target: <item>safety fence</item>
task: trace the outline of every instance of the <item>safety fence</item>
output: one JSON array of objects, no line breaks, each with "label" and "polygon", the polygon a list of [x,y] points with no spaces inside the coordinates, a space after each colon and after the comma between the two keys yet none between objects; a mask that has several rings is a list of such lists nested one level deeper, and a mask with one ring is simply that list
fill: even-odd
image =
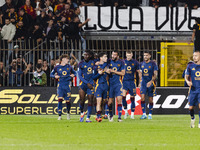
[{"label": "safety fence", "polygon": [[[159,58],[158,54],[160,47],[160,41],[152,40],[90,40],[85,40],[75,41],[69,40],[61,41],[57,40],[53,41],[48,41],[46,40],[39,43],[32,40],[16,41],[9,42],[1,40],[0,43],[1,48],[0,51],[0,86],[29,86],[33,77],[35,69],[36,64],[41,63],[43,67],[42,68],[47,76],[47,86],[56,86],[56,81],[50,78],[50,73],[53,68],[59,63],[59,55],[67,53],[71,56],[70,59],[70,63],[76,71],[79,62],[82,58],[82,55],[86,49],[90,49],[96,54],[100,52],[107,52],[109,58],[111,55],[112,50],[120,50],[120,58],[125,58],[125,54],[127,50],[132,50],[134,55],[133,58],[140,62],[144,60],[142,55],[144,51],[149,50],[152,55],[152,59],[159,63]],[[72,86],[79,86],[79,80],[76,76],[73,80]]]}]

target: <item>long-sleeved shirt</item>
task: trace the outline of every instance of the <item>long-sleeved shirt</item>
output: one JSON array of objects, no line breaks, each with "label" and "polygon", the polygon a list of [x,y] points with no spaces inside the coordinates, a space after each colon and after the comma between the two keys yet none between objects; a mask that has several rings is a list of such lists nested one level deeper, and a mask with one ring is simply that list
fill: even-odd
[{"label": "long-sleeved shirt", "polygon": [[1,34],[3,38],[1,39],[6,40],[10,40],[11,41],[14,37],[16,32],[16,28],[15,25],[14,25],[11,23],[7,25],[4,25],[2,29]]}]

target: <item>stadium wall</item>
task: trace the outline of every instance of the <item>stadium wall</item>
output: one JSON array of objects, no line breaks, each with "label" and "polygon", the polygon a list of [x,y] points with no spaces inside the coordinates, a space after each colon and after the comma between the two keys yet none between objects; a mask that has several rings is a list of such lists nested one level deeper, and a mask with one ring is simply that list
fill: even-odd
[{"label": "stadium wall", "polygon": [[[57,114],[57,103],[58,103],[56,95],[56,87],[14,87],[10,88],[10,87],[4,88],[6,87],[0,87],[0,115],[13,115],[17,114],[17,115],[21,114],[30,115],[48,115]],[[154,109],[153,114],[188,114],[188,106],[187,102],[188,88],[180,87],[161,87],[157,89],[157,96],[154,97]],[[79,102],[78,87],[72,87],[72,97],[71,101],[72,105],[71,110],[71,114],[79,114]],[[140,116],[141,112],[140,99],[140,94],[139,89],[137,89],[136,104],[136,110],[135,114]],[[130,114],[130,102],[129,95],[127,95],[127,100],[129,112]],[[66,108],[63,103],[63,112],[65,115]],[[86,105],[87,107],[87,100]],[[148,114],[148,108],[147,111]],[[94,115],[94,109],[93,112]]]}]

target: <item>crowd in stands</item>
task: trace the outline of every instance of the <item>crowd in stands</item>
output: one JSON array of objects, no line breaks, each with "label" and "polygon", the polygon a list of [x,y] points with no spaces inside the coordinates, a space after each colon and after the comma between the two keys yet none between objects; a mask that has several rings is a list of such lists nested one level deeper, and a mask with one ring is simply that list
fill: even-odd
[{"label": "crowd in stands", "polygon": [[[46,59],[40,60],[42,59],[37,58],[41,63],[30,61],[26,62],[23,56],[24,54],[23,52],[19,53],[17,49],[19,49],[18,45],[13,45],[12,41],[26,41],[26,39],[30,39],[36,43],[41,43],[46,40],[48,46],[50,42],[55,40],[59,41],[63,41],[66,39],[70,39],[74,43],[81,40],[82,44],[82,50],[86,49],[86,46],[83,46],[85,41],[81,35],[82,27],[91,19],[82,20],[80,14],[80,7],[85,6],[113,6],[117,7],[136,6],[151,6],[156,8],[160,6],[167,6],[171,7],[182,6],[187,7],[191,9],[197,9],[200,5],[200,0],[6,0],[0,7],[0,42],[3,40],[6,44],[0,43],[0,48],[3,49],[4,48],[10,50],[4,54],[0,50],[0,86],[6,85],[15,86],[23,86],[21,85],[30,86],[46,85],[49,86],[55,85],[54,83],[55,81],[50,82],[50,72],[59,60],[55,58]],[[38,76],[39,71],[43,73],[41,74],[46,74],[47,79],[43,82],[34,78],[34,75]],[[77,68],[77,62],[76,57],[72,55],[70,64]],[[71,47],[75,47],[73,44]]]},{"label": "crowd in stands", "polygon": [[62,40],[64,36],[71,39],[80,39],[80,31],[82,26],[90,20],[88,19],[82,23],[80,21],[80,11],[79,7],[84,6],[117,6],[121,7],[132,6],[154,6],[152,7],[167,6],[172,7],[179,6],[183,6],[195,9],[200,6],[200,0],[5,0],[5,4],[0,7],[0,24],[1,38],[10,42],[10,40],[22,40],[28,38],[30,38],[38,42],[39,42],[43,39],[55,40],[57,36],[59,40]]},{"label": "crowd in stands", "polygon": [[178,6],[183,6],[191,8],[196,9],[200,6],[200,0],[5,0],[5,4],[0,7],[0,30],[1,32],[0,39],[6,40],[9,44],[12,40],[17,40],[32,39],[35,43],[39,43],[46,38],[48,42],[53,41],[57,38],[59,41],[63,41],[63,39],[69,39],[73,41],[84,40],[81,36],[80,32],[81,32],[82,27],[91,20],[86,18],[85,21],[80,22],[80,7],[85,6],[116,6],[120,7],[133,6],[154,6],[152,7],[167,6],[171,7]]},{"label": "crowd in stands", "polygon": [[[38,59],[35,65],[32,63],[27,63],[23,57],[21,56],[23,55],[18,55],[15,59],[11,59],[11,61],[7,67],[6,68],[4,62],[0,61],[0,86],[56,86],[56,80],[50,78],[50,74],[54,67],[60,63],[59,57],[55,59],[57,60],[52,59],[49,63],[48,60],[46,60]],[[72,66],[75,71],[77,71],[79,62],[75,56],[71,53],[70,61],[70,65]],[[71,83],[74,84],[76,83]]]}]

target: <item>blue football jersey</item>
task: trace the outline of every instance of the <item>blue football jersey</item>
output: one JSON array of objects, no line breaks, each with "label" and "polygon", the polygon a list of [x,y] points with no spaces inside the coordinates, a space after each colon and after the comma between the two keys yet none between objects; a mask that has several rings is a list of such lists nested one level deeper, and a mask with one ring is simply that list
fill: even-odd
[{"label": "blue football jersey", "polygon": [[188,65],[185,73],[186,75],[190,75],[192,83],[191,91],[194,91],[199,92],[200,90],[200,65],[198,65],[194,63]]},{"label": "blue football jersey", "polygon": [[106,83],[108,80],[108,75],[104,70],[102,74],[100,74],[98,73],[98,69],[103,69],[103,70],[107,67],[107,63],[103,63],[105,64],[101,64],[95,67],[93,79],[98,81],[96,82],[99,83]]},{"label": "blue football jersey", "polygon": [[[124,62],[120,59],[119,59],[116,61],[110,60],[108,66],[109,64],[109,68],[120,72],[120,71],[125,70],[124,66]],[[109,81],[110,85],[113,84],[117,84],[121,83],[122,79],[122,77],[116,74],[112,73],[111,73],[109,77]]]},{"label": "blue football jersey", "polygon": [[82,82],[86,84],[88,83],[93,84],[93,72],[95,64],[96,63],[92,60],[91,60],[87,62],[83,60],[83,62],[82,60],[79,64],[78,71],[79,78]]},{"label": "blue football jersey", "polygon": [[129,61],[125,59],[124,61],[125,65],[125,75],[123,79],[123,81],[127,81],[134,80],[134,75],[137,70],[139,70],[139,65],[138,61],[137,61],[133,59]]},{"label": "blue football jersey", "polygon": [[76,75],[76,73],[73,69],[69,64],[68,64],[64,66],[60,65],[57,65],[52,71],[50,75],[50,77],[55,78],[55,74],[56,74],[61,77],[59,78],[58,82],[59,86],[68,86],[70,85],[65,83],[69,83],[71,80],[70,74],[72,74]]},{"label": "blue football jersey", "polygon": [[157,65],[154,61],[149,61],[151,62],[147,63],[145,61],[141,62],[140,66],[140,70],[142,71],[142,83],[140,84],[144,84],[147,85],[145,84],[152,80],[153,74],[154,76],[154,71],[157,71],[158,70],[158,66]]}]

